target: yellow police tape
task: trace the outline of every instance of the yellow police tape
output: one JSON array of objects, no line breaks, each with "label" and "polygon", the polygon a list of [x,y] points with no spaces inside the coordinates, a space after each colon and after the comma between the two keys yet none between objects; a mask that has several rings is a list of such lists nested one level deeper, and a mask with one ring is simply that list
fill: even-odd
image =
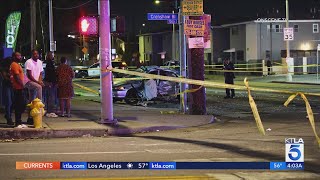
[{"label": "yellow police tape", "polygon": [[[186,93],[193,93],[201,89],[202,88],[204,87],[202,86],[200,86],[200,87],[196,89],[191,89],[183,91],[185,92],[180,92],[180,93],[173,95],[175,96],[182,95]],[[180,96],[182,97],[181,100],[182,105],[183,109],[185,109],[184,96]]]},{"label": "yellow police tape", "polygon": [[[227,88],[232,89],[247,90],[249,94],[249,102],[256,120],[259,131],[263,134],[265,134],[264,129],[262,130],[263,126],[255,103],[251,95],[250,90],[253,91],[271,92],[275,93],[296,94],[296,92],[289,91],[283,90],[279,90],[263,88],[249,88],[247,79],[245,79],[245,86],[234,85],[218,83],[211,82],[198,80],[188,79],[175,77],[171,77],[158,75],[149,74],[137,72],[118,69],[112,69],[112,71],[120,73],[139,76],[148,78],[153,79],[158,79],[176,82],[180,83],[191,84],[207,87],[220,88]],[[318,93],[304,93],[304,95],[307,95],[320,96],[320,94]],[[313,121],[310,121],[315,134],[316,134],[315,128],[315,124],[313,119]],[[309,112],[311,109],[311,107],[309,103],[308,105],[306,100],[306,107],[310,107]],[[320,147],[320,141],[318,140],[318,136],[316,135],[316,137]]]},{"label": "yellow police tape", "polygon": [[74,85],[80,88],[95,94],[98,95],[100,95],[100,93],[94,90],[87,87],[81,85],[73,82]]},{"label": "yellow police tape", "polygon": [[274,64],[287,67],[315,67],[320,66],[320,65],[314,64],[305,65],[293,66],[287,66],[286,64],[278,63],[274,63]]},{"label": "yellow police tape", "polygon": [[319,146],[320,148],[320,139],[318,135],[317,136],[317,132],[315,127],[315,123],[314,116],[312,109],[308,100],[304,94],[300,92],[297,93],[292,95],[288,98],[288,99],[284,104],[284,106],[288,107],[289,103],[299,95],[301,96],[301,97],[304,101],[306,105],[306,107],[308,118],[309,120],[313,131]]},{"label": "yellow police tape", "polygon": [[249,102],[251,108],[257,125],[258,129],[259,130],[261,134],[265,135],[265,132],[264,127],[261,120],[256,104],[252,96],[251,95],[250,89],[249,87],[249,83],[246,77],[244,80],[244,83],[246,87],[248,92]]}]

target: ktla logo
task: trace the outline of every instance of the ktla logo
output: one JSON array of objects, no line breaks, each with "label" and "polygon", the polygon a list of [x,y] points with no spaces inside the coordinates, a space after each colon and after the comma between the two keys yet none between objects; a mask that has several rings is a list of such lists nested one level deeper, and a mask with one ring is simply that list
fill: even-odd
[{"label": "ktla logo", "polygon": [[304,142],[302,138],[296,139],[298,138],[287,138],[285,139],[286,147],[286,155],[285,153],[286,158],[286,162],[304,162]]}]

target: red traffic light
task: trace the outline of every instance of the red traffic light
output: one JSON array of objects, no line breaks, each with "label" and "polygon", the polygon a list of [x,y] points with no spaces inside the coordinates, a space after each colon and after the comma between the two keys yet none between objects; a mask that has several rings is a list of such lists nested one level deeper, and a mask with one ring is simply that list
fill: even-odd
[{"label": "red traffic light", "polygon": [[79,28],[80,34],[85,35],[98,35],[98,21],[96,17],[81,17],[79,20]]}]

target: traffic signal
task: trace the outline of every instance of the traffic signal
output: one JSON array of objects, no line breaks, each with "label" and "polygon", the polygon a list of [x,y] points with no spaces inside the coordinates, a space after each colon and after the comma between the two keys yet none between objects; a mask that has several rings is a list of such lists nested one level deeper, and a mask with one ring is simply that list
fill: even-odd
[{"label": "traffic signal", "polygon": [[81,17],[79,20],[79,28],[80,34],[89,36],[91,35],[93,36],[98,35],[98,19],[96,17],[86,16],[85,17]]}]

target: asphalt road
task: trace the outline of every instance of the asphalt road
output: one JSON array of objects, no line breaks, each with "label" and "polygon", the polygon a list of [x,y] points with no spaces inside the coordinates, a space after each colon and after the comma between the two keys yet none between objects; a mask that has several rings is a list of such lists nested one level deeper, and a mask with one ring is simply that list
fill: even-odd
[{"label": "asphalt road", "polygon": [[[84,138],[70,139],[58,139],[38,140],[18,141],[10,143],[0,143],[0,171],[1,179],[34,179],[49,178],[58,179],[81,178],[94,178],[103,177],[107,178],[124,177],[129,178],[138,177],[138,179],[156,177],[190,176],[195,177],[205,176],[214,179],[320,179],[320,164],[319,147],[316,145],[314,137],[310,129],[309,124],[296,118],[296,119],[282,122],[276,120],[265,122],[265,127],[273,129],[267,132],[266,136],[260,135],[257,130],[253,121],[231,120],[202,127],[183,129],[172,131],[141,134],[129,137]],[[224,161],[235,162],[284,161],[285,148],[284,137],[300,137],[304,139],[305,147],[305,159],[306,163],[305,171],[299,172],[280,172],[240,170],[230,170],[226,171],[218,170],[203,170],[199,171],[193,170],[156,171],[148,170],[97,170],[77,171],[59,170],[43,171],[15,170],[15,161],[34,161],[38,162],[63,161],[68,161],[129,162],[172,161],[195,162],[211,162]]]}]

